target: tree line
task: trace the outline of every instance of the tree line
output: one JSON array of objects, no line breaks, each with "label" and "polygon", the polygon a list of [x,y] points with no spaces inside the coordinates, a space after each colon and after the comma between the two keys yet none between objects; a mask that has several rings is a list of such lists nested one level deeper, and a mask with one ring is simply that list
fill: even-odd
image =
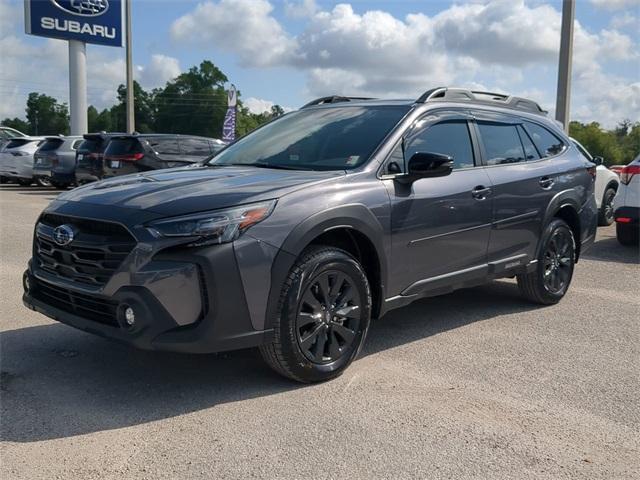
[{"label": "tree line", "polygon": [[[224,86],[229,78],[211,62],[205,59],[199,66],[195,66],[168,82],[164,87],[146,91],[135,80],[133,85],[134,95],[134,110],[136,130],[141,133],[173,133],[197,135],[221,139],[223,122],[227,107],[227,93]],[[1,124],[31,135],[53,135],[69,133],[69,110],[67,105],[48,95],[32,91],[28,96],[26,104],[26,120],[18,118],[5,118]],[[126,86],[120,85],[117,90],[117,103],[100,111],[92,105],[88,107],[88,128],[90,132],[107,131],[126,132]],[[253,113],[239,99],[237,108],[236,131],[238,136],[242,136],[275,117],[285,113],[279,105],[274,105],[270,111],[257,114]]]},{"label": "tree line", "polygon": [[[224,85],[229,82],[227,76],[210,61],[206,60],[166,83],[162,88],[146,91],[134,81],[134,94],[136,131],[143,133],[179,133],[221,138],[223,122],[227,107],[227,95]],[[640,123],[623,120],[612,130],[603,129],[597,121],[586,124],[576,121],[570,122],[570,135],[584,145],[592,155],[603,157],[606,165],[627,164],[640,152]],[[45,94],[33,92],[28,95],[26,107],[26,120],[5,118],[1,123],[31,135],[64,134],[69,133],[69,113],[67,105]],[[88,108],[88,131],[126,131],[126,86],[120,85],[117,90],[117,104],[99,111],[93,105]],[[236,134],[242,136],[275,117],[285,113],[277,104],[270,111],[258,114],[251,113],[239,99],[237,113]]]}]

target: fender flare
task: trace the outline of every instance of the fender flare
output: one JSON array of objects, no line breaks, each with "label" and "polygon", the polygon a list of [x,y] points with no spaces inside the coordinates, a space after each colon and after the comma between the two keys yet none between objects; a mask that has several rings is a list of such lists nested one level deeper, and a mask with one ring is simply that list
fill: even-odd
[{"label": "fender flare", "polygon": [[331,208],[308,217],[296,226],[287,236],[274,260],[271,272],[271,285],[267,305],[265,321],[265,328],[272,328],[277,310],[282,287],[289,272],[304,249],[316,238],[326,232],[339,228],[345,228],[358,232],[367,237],[375,249],[379,262],[381,285],[381,298],[385,299],[384,295],[388,269],[387,259],[382,241],[384,237],[384,229],[378,220],[368,208],[361,204],[350,204]]},{"label": "fender flare", "polygon": [[[570,207],[575,211],[579,223],[580,221],[580,216],[579,214],[582,208],[580,204],[578,194],[572,189],[567,189],[556,194],[549,203],[544,214],[537,246],[536,251],[536,258],[538,258],[542,244],[542,234],[544,230],[553,217],[563,208]],[[577,235],[574,240],[576,244],[577,253],[579,252],[580,246],[580,235]],[[579,231],[582,228],[579,224]]]}]

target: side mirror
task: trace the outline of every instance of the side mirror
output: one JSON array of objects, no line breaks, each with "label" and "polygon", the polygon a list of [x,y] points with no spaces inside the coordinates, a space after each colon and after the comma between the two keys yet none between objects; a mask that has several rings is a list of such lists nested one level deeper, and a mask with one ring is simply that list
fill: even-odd
[{"label": "side mirror", "polygon": [[408,164],[408,173],[395,178],[405,183],[410,183],[421,178],[430,178],[446,176],[452,172],[453,168],[453,157],[447,155],[431,152],[417,152],[410,157]]},{"label": "side mirror", "polygon": [[603,157],[599,156],[595,156],[594,158],[593,156],[592,162],[599,166],[604,164],[604,160]]}]

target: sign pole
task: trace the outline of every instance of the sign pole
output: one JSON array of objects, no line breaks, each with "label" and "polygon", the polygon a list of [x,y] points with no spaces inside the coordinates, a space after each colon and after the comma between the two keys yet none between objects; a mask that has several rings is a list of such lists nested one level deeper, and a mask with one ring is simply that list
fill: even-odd
[{"label": "sign pole", "polygon": [[68,40],[69,64],[69,85],[70,115],[70,135],[81,135],[88,132],[87,107],[87,83],[86,60],[86,43],[76,40]]},{"label": "sign pole", "polygon": [[575,11],[575,0],[563,0],[563,4],[561,34],[558,76],[556,108],[556,118],[563,126],[565,131],[569,132],[570,112],[571,76],[572,69],[573,35]]},{"label": "sign pole", "polygon": [[132,57],[131,12],[131,0],[126,0],[126,94],[126,122],[127,124],[126,128],[128,133],[133,133],[135,129],[134,98],[133,71]]}]

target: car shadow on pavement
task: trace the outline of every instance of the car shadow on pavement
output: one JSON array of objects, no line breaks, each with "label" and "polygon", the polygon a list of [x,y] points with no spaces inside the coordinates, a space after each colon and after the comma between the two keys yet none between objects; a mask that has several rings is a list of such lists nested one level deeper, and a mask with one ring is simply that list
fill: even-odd
[{"label": "car shadow on pavement", "polygon": [[[2,355],[2,374],[0,378],[1,411],[0,441],[33,442],[137,425],[213,407],[217,405],[276,394],[305,387],[277,376],[263,363],[256,349],[209,355],[191,355],[141,351],[55,323],[3,332],[0,336],[0,344]],[[370,355],[472,323],[511,313],[526,311],[537,307],[521,300],[514,282],[495,282],[488,285],[418,302],[390,313],[372,324],[362,356]]]},{"label": "car shadow on pavement", "polygon": [[628,264],[640,264],[640,249],[636,246],[625,246],[620,244],[615,237],[609,237],[597,240],[582,256],[582,259],[609,262],[614,262]]}]

